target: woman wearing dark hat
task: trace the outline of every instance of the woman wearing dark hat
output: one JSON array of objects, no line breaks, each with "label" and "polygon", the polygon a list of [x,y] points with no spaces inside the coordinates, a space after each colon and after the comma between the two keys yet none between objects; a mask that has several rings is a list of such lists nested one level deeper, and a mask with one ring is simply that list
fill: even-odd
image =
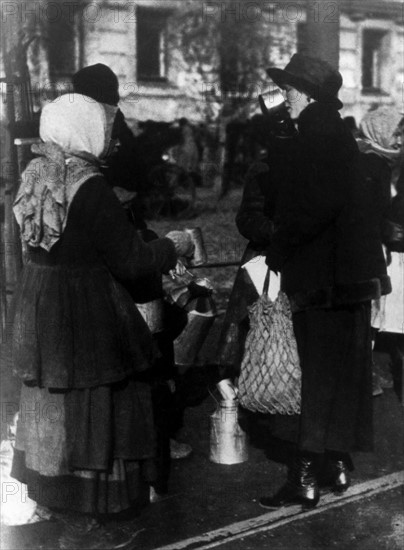
[{"label": "woman wearing dark hat", "polygon": [[290,143],[290,168],[283,172],[278,194],[272,239],[266,251],[267,264],[273,270],[281,273],[283,290],[289,297],[293,313],[293,321],[302,369],[302,393],[301,414],[289,417],[273,416],[273,435],[294,444],[296,452],[289,469],[287,482],[278,492],[259,501],[263,507],[270,508],[299,503],[313,507],[319,500],[319,487],[322,483],[330,485],[335,492],[344,492],[350,485],[349,473],[353,468],[349,452],[372,450],[372,390],[370,308],[371,300],[391,291],[377,226],[373,219],[372,197],[366,190],[358,168],[359,148],[338,112],[342,105],[337,95],[342,83],[342,75],[323,60],[295,54],[284,69],[270,68],[267,73],[284,92],[286,106],[296,128],[296,134]]},{"label": "woman wearing dark hat", "polygon": [[[131,191],[135,191],[146,185],[147,169],[138,151],[137,141],[132,131],[129,127],[121,110],[118,108],[115,121],[114,132],[119,140],[119,149],[104,163],[103,170],[104,174],[111,186],[118,186]],[[118,77],[106,64],[98,63],[83,68],[74,74],[72,79],[74,92],[84,95],[98,102],[112,106],[117,107],[120,100]],[[141,229],[146,227],[143,222]]]},{"label": "woman wearing dark hat", "polygon": [[[159,470],[157,480],[153,485],[159,494],[167,492],[170,458],[185,458],[191,454],[192,447],[175,439],[176,433],[181,427],[184,407],[183,403],[178,403],[178,412],[174,403],[181,400],[170,392],[167,380],[177,379],[177,370],[174,364],[174,351],[173,347],[174,331],[167,330],[171,322],[166,320],[167,329],[152,336],[161,352],[161,357],[155,364],[153,371],[153,398],[156,426],[158,434],[158,460]],[[138,192],[147,187],[149,169],[145,164],[137,143],[136,138],[127,124],[122,111],[118,108],[112,133],[119,141],[118,151],[104,160],[102,170],[107,181],[114,190],[122,204],[127,200],[125,207],[130,223],[134,225],[145,242],[149,242],[158,238],[157,234],[148,228],[143,216],[140,201],[134,199]],[[101,103],[116,107],[120,99],[118,77],[106,64],[98,63],[83,68],[73,75],[73,83],[74,91]],[[137,280],[135,284],[128,281],[123,281],[126,289],[137,304],[143,304],[162,299],[164,293],[161,273],[157,271]],[[182,319],[177,329],[181,330],[184,324]]]}]

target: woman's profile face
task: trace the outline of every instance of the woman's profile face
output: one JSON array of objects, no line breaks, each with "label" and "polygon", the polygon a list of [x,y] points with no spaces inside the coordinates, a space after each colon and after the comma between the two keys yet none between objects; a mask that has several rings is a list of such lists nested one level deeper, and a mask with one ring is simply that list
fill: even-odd
[{"label": "woman's profile face", "polygon": [[290,118],[294,121],[296,121],[300,115],[302,111],[306,108],[310,101],[310,97],[305,93],[300,91],[290,85],[286,85],[282,91],[285,101],[286,108],[288,111]]}]

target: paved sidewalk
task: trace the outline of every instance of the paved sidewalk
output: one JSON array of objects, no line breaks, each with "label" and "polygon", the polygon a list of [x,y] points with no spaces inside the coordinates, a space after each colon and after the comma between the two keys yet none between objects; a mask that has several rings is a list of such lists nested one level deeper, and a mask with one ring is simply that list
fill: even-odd
[{"label": "paved sidewalk", "polygon": [[[242,464],[229,466],[212,463],[209,459],[210,415],[217,405],[211,395],[198,406],[187,409],[182,438],[193,446],[194,452],[189,459],[173,461],[169,496],[149,506],[140,518],[124,521],[124,526],[138,533],[133,544],[127,550],[185,549],[194,550],[215,547],[227,550],[290,550],[324,548],[367,550],[373,548],[391,550],[398,548],[403,526],[401,489],[403,484],[404,456],[404,410],[393,389],[385,389],[381,396],[374,398],[375,452],[371,454],[358,453],[354,457],[353,487],[342,497],[323,497],[312,515],[291,509],[269,513],[260,508],[257,503],[259,496],[274,490],[282,484],[285,478],[285,468],[283,463],[268,459],[267,455],[275,456],[269,440],[262,440],[260,447],[251,445],[249,460]],[[58,522],[52,521],[16,527],[2,528],[2,550],[38,549],[47,550],[59,548],[58,540],[63,528]],[[264,530],[253,531],[246,537],[229,538],[238,530],[246,522],[253,526],[262,525]],[[207,546],[211,541],[208,534],[220,530],[226,534],[220,537],[219,545]],[[287,523],[276,524],[281,519]],[[391,484],[385,484],[385,480],[390,480]]]}]

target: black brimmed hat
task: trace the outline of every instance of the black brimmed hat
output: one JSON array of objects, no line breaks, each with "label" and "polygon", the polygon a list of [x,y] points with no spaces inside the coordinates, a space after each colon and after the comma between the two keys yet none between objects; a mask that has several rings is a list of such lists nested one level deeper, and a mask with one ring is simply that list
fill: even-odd
[{"label": "black brimmed hat", "polygon": [[328,63],[321,59],[307,56],[300,54],[294,54],[289,62],[283,70],[275,67],[267,69],[267,73],[277,86],[284,88],[287,84],[302,92],[306,93],[312,98],[321,103],[328,103],[334,106],[338,109],[341,109],[343,105],[337,96],[343,81],[341,74]]}]

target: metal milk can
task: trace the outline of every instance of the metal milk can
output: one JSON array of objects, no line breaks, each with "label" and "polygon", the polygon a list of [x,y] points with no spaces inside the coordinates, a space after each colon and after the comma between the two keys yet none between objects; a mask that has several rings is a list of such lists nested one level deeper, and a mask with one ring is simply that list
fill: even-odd
[{"label": "metal milk can", "polygon": [[136,306],[148,326],[150,330],[153,334],[160,332],[164,330],[164,317],[163,300],[160,298],[141,304],[137,303]]},{"label": "metal milk can", "polygon": [[216,410],[210,417],[210,460],[215,463],[231,465],[244,462],[248,460],[248,439],[246,434],[239,424],[238,400],[234,399],[232,400],[224,400],[220,402]]}]

